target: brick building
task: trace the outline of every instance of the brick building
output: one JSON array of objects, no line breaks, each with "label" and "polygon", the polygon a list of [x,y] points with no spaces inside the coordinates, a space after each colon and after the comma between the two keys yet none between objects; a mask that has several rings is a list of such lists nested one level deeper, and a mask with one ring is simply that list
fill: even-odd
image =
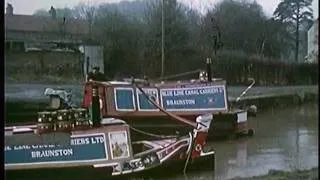
[{"label": "brick building", "polygon": [[75,45],[82,44],[84,40],[88,37],[89,31],[89,26],[84,20],[80,20],[63,18],[57,18],[55,10],[52,6],[50,11],[51,17],[44,17],[28,15],[24,15],[14,14],[13,8],[11,4],[8,4],[6,8],[5,21],[5,45],[6,51],[22,51],[34,49],[54,49],[64,45]]},{"label": "brick building", "polygon": [[84,20],[80,20],[67,18],[57,18],[55,9],[52,6],[49,12],[52,16],[46,17],[27,15],[14,14],[14,10],[11,4],[8,4],[6,8],[5,21],[5,76],[6,82],[22,82],[35,81],[40,80],[46,77],[68,78],[79,79],[83,77],[83,67],[84,53],[79,51],[79,46],[85,45],[89,34],[89,26]]}]

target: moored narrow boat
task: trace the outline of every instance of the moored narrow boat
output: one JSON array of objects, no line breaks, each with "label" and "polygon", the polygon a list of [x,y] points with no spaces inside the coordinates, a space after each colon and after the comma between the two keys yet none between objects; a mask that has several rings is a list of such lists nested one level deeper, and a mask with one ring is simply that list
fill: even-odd
[{"label": "moored narrow boat", "polygon": [[[101,114],[104,117],[109,117],[120,118],[124,120],[133,127],[149,131],[156,131],[163,134],[174,134],[177,130],[183,134],[188,133],[191,129],[184,124],[172,120],[156,106],[150,103],[140,90],[133,84],[138,84],[160,107],[175,115],[189,120],[194,122],[197,116],[204,114],[212,114],[215,120],[209,129],[209,137],[240,135],[253,135],[253,130],[248,127],[248,114],[247,109],[234,108],[228,100],[227,84],[225,80],[219,79],[206,80],[201,78],[198,80],[154,83],[143,80],[127,79],[119,81],[93,82],[98,86],[99,91]],[[92,82],[90,81],[85,83],[82,107],[86,108],[90,106],[91,101],[91,90]],[[247,92],[253,86],[254,81],[241,95],[237,100]]]},{"label": "moored narrow boat", "polygon": [[[59,179],[63,175],[70,173],[72,178],[80,177],[103,178],[107,176],[112,177],[125,176],[142,173],[142,174],[162,168],[175,167],[177,170],[184,171],[196,169],[200,167],[200,170],[208,169],[212,170],[214,167],[214,151],[209,151],[205,152],[204,148],[209,127],[213,118],[211,114],[202,115],[197,117],[195,123],[182,118],[176,117],[169,112],[163,112],[181,122],[193,127],[193,131],[190,131],[188,135],[152,140],[135,141],[131,138],[130,127],[126,122],[120,119],[112,118],[101,118],[100,113],[98,90],[96,85],[92,85],[92,102],[89,109],[80,108],[58,109],[59,105],[51,102],[53,109],[38,113],[38,123],[30,126],[5,127],[5,170],[7,179],[51,179]],[[205,168],[198,164],[206,163]]]}]

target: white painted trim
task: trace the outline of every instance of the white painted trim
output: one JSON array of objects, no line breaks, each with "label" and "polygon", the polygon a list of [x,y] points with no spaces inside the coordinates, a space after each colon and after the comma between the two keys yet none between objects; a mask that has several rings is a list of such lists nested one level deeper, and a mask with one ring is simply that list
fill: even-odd
[{"label": "white painted trim", "polygon": [[[186,146],[187,146],[187,144],[183,144],[181,145],[176,148],[171,152],[165,156],[160,159],[160,163],[161,163],[169,158],[175,153],[182,148]],[[187,141],[185,142],[190,143],[188,139],[183,139],[181,140],[180,140],[168,146],[162,150],[158,152],[157,153],[158,157],[163,151],[165,151],[175,145],[184,141]]]},{"label": "white painted trim", "polygon": [[141,171],[145,169],[145,167],[140,167],[138,168],[133,170],[133,172],[136,172]]},{"label": "white painted trim", "polygon": [[228,109],[222,108],[210,108],[202,109],[204,108],[200,108],[198,109],[164,109],[167,111],[198,111],[196,112],[201,111],[219,111],[226,110]]},{"label": "white painted trim", "polygon": [[115,166],[119,165],[119,163],[106,163],[102,164],[94,164],[93,167],[96,168],[106,167]]},{"label": "white painted trim", "polygon": [[5,169],[8,168],[18,166],[27,166],[31,167],[37,165],[47,165],[52,164],[50,165],[55,164],[63,164],[67,163],[70,164],[91,162],[106,161],[106,159],[95,159],[93,160],[84,160],[68,161],[62,161],[46,162],[40,162],[24,163],[19,163],[5,164]]},{"label": "white painted trim", "polygon": [[28,125],[24,126],[17,126],[5,127],[5,131],[12,131],[13,129],[26,128],[36,129],[37,127],[37,125]]},{"label": "white painted trim", "polygon": [[104,133],[94,133],[92,134],[73,134],[70,136],[71,138],[80,137],[90,136],[94,136],[105,135]]},{"label": "white painted trim", "polygon": [[189,143],[188,148],[186,152],[187,152],[187,154],[190,152],[192,147],[191,148],[193,139],[192,137],[192,133],[190,131],[188,135],[189,135]]},{"label": "white painted trim", "polygon": [[108,154],[107,141],[105,134],[104,132],[103,134],[104,140],[105,152],[106,156],[106,160],[108,160],[109,159]]},{"label": "white painted trim", "polygon": [[214,151],[210,151],[208,152],[202,152],[201,151],[200,156],[206,156],[211,155],[216,153]]},{"label": "white painted trim", "polygon": [[112,176],[120,175],[122,173],[118,172],[112,172]]},{"label": "white painted trim", "polygon": [[166,149],[170,148],[176,144],[177,144],[184,141],[189,142],[188,139],[182,139],[180,140],[168,145],[168,146],[156,153],[163,153],[161,152],[168,150]]},{"label": "white painted trim", "polygon": [[228,110],[228,101],[227,92],[226,85],[221,85],[224,91],[224,95],[225,105],[225,110]]},{"label": "white painted trim", "polygon": [[181,145],[178,147],[170,153],[164,157],[165,158],[160,159],[160,163],[161,163],[171,157],[172,155],[185,146],[187,145]]},{"label": "white painted trim", "polygon": [[125,170],[127,171],[122,171],[122,174],[128,174],[134,171],[132,170]]},{"label": "white painted trim", "polygon": [[237,123],[240,123],[247,122],[247,112],[245,111],[243,112],[237,113]]}]

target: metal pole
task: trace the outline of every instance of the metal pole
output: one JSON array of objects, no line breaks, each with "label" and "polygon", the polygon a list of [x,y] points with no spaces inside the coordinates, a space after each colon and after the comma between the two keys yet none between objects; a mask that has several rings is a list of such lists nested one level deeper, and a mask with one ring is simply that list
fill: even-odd
[{"label": "metal pole", "polygon": [[161,68],[161,78],[165,77],[164,76],[164,64],[165,60],[164,51],[164,44],[165,34],[164,30],[165,32],[164,21],[164,0],[162,0],[162,47],[161,45],[162,56],[161,63],[162,61]]},{"label": "metal pole", "polygon": [[207,58],[206,61],[207,76],[207,78],[208,82],[212,82],[212,72],[211,68],[212,62],[211,58]]},{"label": "metal pole", "polygon": [[92,121],[94,126],[99,126],[100,122],[100,115],[101,117],[100,111],[100,107],[99,94],[99,90],[97,86],[97,85],[93,84],[95,85],[92,85],[92,108],[91,106],[92,110]]}]

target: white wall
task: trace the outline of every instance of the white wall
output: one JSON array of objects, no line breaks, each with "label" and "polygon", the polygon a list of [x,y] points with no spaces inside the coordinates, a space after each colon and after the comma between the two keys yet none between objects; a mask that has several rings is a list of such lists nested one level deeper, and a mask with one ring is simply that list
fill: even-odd
[{"label": "white wall", "polygon": [[311,28],[308,31],[308,56],[307,61],[309,62],[313,62],[317,60],[318,56],[318,28],[319,20],[315,21]]}]

